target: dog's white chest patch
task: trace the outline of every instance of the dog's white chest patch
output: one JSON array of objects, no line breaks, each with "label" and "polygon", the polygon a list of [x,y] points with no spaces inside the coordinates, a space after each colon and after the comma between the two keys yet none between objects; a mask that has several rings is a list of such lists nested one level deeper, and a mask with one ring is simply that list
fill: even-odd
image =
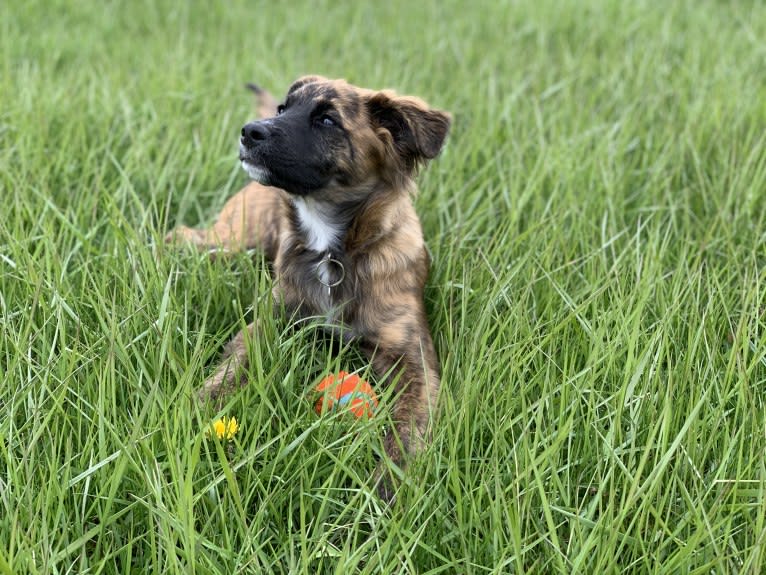
[{"label": "dog's white chest patch", "polygon": [[336,244],[342,233],[342,226],[338,223],[332,221],[329,211],[320,203],[308,198],[295,198],[294,203],[301,230],[305,235],[307,249],[319,252],[327,251]]}]

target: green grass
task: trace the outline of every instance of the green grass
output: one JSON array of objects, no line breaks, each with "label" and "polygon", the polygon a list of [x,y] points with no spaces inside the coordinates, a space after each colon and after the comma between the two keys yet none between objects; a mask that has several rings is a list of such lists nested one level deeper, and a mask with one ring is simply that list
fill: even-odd
[{"label": "green grass", "polygon": [[[763,573],[766,564],[766,7],[758,2],[672,1],[427,2],[307,3],[3,2],[0,12],[0,574],[117,573]],[[393,507],[382,506],[371,487],[386,413],[366,425],[316,417],[305,394],[328,370],[366,368],[353,347],[335,357],[307,325],[296,331],[272,313],[263,263],[244,256],[214,263],[188,250],[161,250],[161,236],[175,224],[203,225],[246,180],[236,161],[237,132],[252,110],[243,82],[255,80],[279,93],[306,72],[338,76],[357,84],[415,94],[455,114],[446,151],[419,176],[418,208],[434,261],[426,298],[443,372],[441,412],[432,447],[412,467]],[[196,406],[190,396],[214,365],[222,344],[253,314],[261,318],[265,333],[254,343],[249,384],[219,412],[237,416],[243,426],[232,444],[205,440],[203,429],[216,413]]]}]

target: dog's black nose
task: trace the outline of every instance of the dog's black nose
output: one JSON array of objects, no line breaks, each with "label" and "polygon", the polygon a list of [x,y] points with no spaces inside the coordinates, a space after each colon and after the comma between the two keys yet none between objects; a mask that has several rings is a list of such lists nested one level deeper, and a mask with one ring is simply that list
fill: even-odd
[{"label": "dog's black nose", "polygon": [[241,131],[242,141],[244,145],[250,145],[256,142],[266,139],[269,135],[268,128],[261,122],[254,122],[244,125]]}]

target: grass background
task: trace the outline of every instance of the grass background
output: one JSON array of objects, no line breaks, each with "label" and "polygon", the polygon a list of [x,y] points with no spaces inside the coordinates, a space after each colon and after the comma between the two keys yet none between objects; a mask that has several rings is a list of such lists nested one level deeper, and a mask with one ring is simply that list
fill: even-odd
[{"label": "grass background", "polygon": [[[681,573],[764,573],[766,521],[766,247],[766,8],[759,2],[670,1],[438,1],[373,3],[295,2],[72,2],[29,0],[0,6],[0,573]],[[343,77],[360,85],[416,94],[455,115],[447,149],[421,176],[417,204],[435,261],[426,299],[444,374],[441,414],[432,448],[414,464],[394,506],[386,508],[370,489],[385,413],[366,425],[315,417],[305,393],[328,370],[365,368],[354,348],[333,356],[309,325],[295,332],[271,313],[263,263],[243,256],[214,264],[189,251],[167,252],[157,246],[172,225],[206,223],[246,179],[235,161],[238,130],[252,113],[244,82],[254,80],[278,92],[307,72]],[[215,413],[197,408],[189,397],[214,364],[222,343],[252,314],[262,318],[265,334],[252,348],[251,382],[222,409],[243,426],[229,445],[204,439],[203,428]]]}]

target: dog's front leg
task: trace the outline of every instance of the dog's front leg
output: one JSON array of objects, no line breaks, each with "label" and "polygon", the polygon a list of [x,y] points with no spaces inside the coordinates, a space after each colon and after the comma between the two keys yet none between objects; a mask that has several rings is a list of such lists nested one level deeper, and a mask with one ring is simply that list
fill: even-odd
[{"label": "dog's front leg", "polygon": [[245,372],[249,365],[247,346],[250,338],[254,337],[259,330],[258,319],[238,333],[234,338],[225,345],[221,363],[214,373],[207,379],[198,393],[199,398],[204,401],[210,399],[221,398],[244,384]]},{"label": "dog's front leg", "polygon": [[[421,301],[389,310],[373,337],[368,337],[362,347],[370,356],[374,369],[383,382],[394,385],[393,395],[395,402],[392,411],[394,429],[387,432],[383,442],[387,456],[399,467],[404,467],[408,456],[416,455],[429,441],[429,425],[436,411],[440,382],[438,361]],[[381,462],[377,473],[379,492],[384,499],[391,500],[393,495],[393,482],[385,462]]]}]

